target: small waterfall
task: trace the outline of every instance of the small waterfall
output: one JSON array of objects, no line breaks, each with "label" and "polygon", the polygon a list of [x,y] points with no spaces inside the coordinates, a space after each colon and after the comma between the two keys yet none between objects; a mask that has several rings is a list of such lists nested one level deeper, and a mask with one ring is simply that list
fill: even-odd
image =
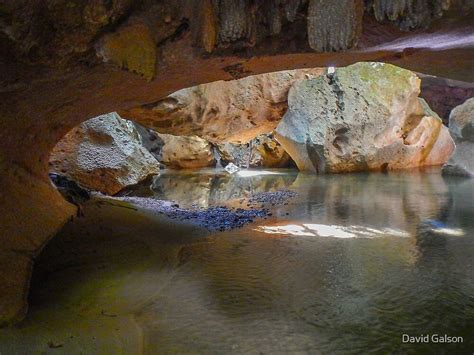
[{"label": "small waterfall", "polygon": [[223,168],[221,161],[221,157],[216,147],[213,144],[212,148],[213,150],[213,154],[216,161],[216,165],[214,166],[217,168]]}]

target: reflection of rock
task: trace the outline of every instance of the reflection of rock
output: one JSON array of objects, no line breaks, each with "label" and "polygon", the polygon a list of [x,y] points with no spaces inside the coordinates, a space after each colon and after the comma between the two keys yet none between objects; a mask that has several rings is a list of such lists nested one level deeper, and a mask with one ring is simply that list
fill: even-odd
[{"label": "reflection of rock", "polygon": [[[323,220],[328,224],[341,224],[348,226],[360,224],[362,220],[365,225],[377,228],[383,228],[387,227],[415,234],[418,223],[428,219],[436,218],[449,204],[449,198],[448,189],[444,180],[438,170],[428,171],[427,172],[411,171],[403,172],[375,173],[364,175],[356,174],[321,176],[316,180],[311,176],[300,172],[297,178],[291,187],[303,195],[308,195],[314,206],[325,206],[314,210],[318,219]],[[304,213],[311,213],[311,206],[308,206],[309,211]]]},{"label": "reflection of rock", "polygon": [[131,122],[121,119],[115,112],[88,120],[67,134],[55,147],[50,158],[50,171],[65,175],[82,185],[91,189],[110,194],[115,194],[126,186],[135,184],[148,176],[159,172],[159,163],[148,151],[141,146],[138,133]]},{"label": "reflection of rock", "polygon": [[225,164],[230,163],[230,162],[240,167],[255,167],[274,168],[287,166],[290,162],[290,158],[278,142],[274,139],[272,135],[261,135],[244,144],[225,143],[217,145],[217,149],[221,157],[221,161]]},{"label": "reflection of rock", "polygon": [[243,198],[247,198],[254,193],[263,192],[272,192],[286,189],[292,184],[297,175],[288,172],[281,174],[275,173],[270,175],[260,174],[256,170],[254,176],[243,176],[239,173],[229,174],[223,171],[220,172],[215,170],[195,172],[191,171],[165,171],[159,176],[154,177],[150,187],[144,187],[142,183],[132,187],[123,192],[135,196],[171,200],[179,202],[180,206],[187,207],[194,205],[201,207],[225,205],[235,205],[236,200]]},{"label": "reflection of rock", "polygon": [[190,168],[188,169],[215,166],[215,161],[212,146],[209,142],[196,136],[176,136],[165,134],[158,134],[158,137],[162,140],[164,144],[162,148],[160,162],[171,168]]},{"label": "reflection of rock", "polygon": [[454,154],[443,168],[443,173],[447,175],[453,175],[470,177],[474,177],[474,102],[474,98],[471,98],[461,105],[452,110],[449,121],[449,130],[456,143],[456,148]]},{"label": "reflection of rock", "polygon": [[178,91],[161,100],[154,104],[149,104],[121,113],[125,117],[138,120],[142,124],[155,129],[161,133],[167,133],[177,135],[197,135],[214,142],[230,141],[235,142],[247,142],[258,135],[272,131],[276,126],[287,108],[287,96],[289,88],[295,81],[310,77],[314,77],[323,74],[325,70],[316,68],[286,71],[256,75],[233,81],[219,81],[196,86]]},{"label": "reflection of rock", "polygon": [[414,73],[388,64],[372,63],[359,63],[345,68],[337,69],[336,73],[295,83],[290,90],[288,101],[289,109],[276,129],[278,140],[296,163],[299,169],[321,173],[334,173],[373,170],[387,170],[444,164],[454,150],[454,145],[447,129],[436,114],[430,110],[426,103],[418,98],[420,81]]}]

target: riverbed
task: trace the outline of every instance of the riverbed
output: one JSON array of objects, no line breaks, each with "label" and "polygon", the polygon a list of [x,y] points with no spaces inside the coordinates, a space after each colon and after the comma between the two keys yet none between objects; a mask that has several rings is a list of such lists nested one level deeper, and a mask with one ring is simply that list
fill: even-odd
[{"label": "riverbed", "polygon": [[[222,232],[210,231],[189,221],[175,220],[123,201],[95,197],[83,205],[84,217],[71,221],[47,246],[37,260],[31,285],[30,308],[27,318],[16,326],[0,330],[0,354],[25,353],[85,354],[98,353],[304,353],[431,352],[472,352],[474,348],[474,180],[442,176],[438,168],[430,170],[317,176],[290,170],[246,170],[232,176],[218,169],[186,172],[165,171],[161,175],[123,192],[122,196],[172,200],[187,209],[212,207],[251,208],[262,192],[295,191],[295,197],[266,206],[272,213],[239,228]],[[463,343],[450,344],[429,342],[414,345],[403,343],[403,334],[411,336],[433,334],[463,337]]]}]

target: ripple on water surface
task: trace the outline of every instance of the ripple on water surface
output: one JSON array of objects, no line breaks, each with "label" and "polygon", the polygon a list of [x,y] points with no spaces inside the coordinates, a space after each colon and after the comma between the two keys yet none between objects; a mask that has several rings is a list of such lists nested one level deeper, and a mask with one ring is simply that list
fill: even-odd
[{"label": "ripple on water surface", "polygon": [[[317,352],[329,353],[402,352],[470,352],[474,347],[474,268],[472,264],[474,249],[474,183],[470,180],[443,178],[438,171],[318,176],[299,174],[289,171],[276,175],[230,176],[205,171],[190,173],[165,173],[154,181],[130,191],[128,195],[170,199],[202,207],[236,203],[264,191],[291,190],[299,194],[288,202],[275,204],[272,218],[258,220],[240,229],[220,233],[196,234],[193,230],[169,225],[167,221],[134,217],[138,211],[121,209],[119,218],[114,206],[104,206],[90,214],[85,206],[86,218],[69,226],[48,246],[40,260],[35,276],[30,317],[21,326],[0,334],[0,349],[29,351],[46,349],[50,340],[61,343],[64,351],[118,349],[151,353],[188,352],[234,353]],[[464,344],[402,344],[401,335],[444,334],[464,337]],[[98,319],[103,329],[92,338],[91,332]]]}]

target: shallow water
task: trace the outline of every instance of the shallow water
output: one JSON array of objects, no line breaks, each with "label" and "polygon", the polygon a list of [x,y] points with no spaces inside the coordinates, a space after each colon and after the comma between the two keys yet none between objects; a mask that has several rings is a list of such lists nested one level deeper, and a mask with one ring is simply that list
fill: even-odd
[{"label": "shallow water", "polygon": [[[172,199],[184,206],[236,205],[256,192],[288,189],[298,192],[297,197],[275,207],[272,217],[229,232],[209,234],[201,229],[106,201],[93,201],[85,206],[85,217],[67,225],[45,250],[37,264],[32,284],[31,307],[28,318],[18,326],[0,331],[0,353],[31,353],[35,352],[74,353],[280,353],[455,352],[472,353],[474,347],[474,181],[442,177],[438,171],[316,176],[289,171],[271,171],[278,174],[247,176],[232,176],[208,170],[199,172],[167,173],[126,193],[133,195]],[[463,337],[463,344],[402,344],[402,335],[443,334]]]}]

